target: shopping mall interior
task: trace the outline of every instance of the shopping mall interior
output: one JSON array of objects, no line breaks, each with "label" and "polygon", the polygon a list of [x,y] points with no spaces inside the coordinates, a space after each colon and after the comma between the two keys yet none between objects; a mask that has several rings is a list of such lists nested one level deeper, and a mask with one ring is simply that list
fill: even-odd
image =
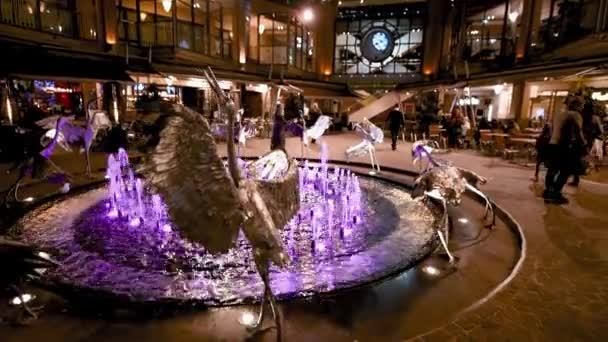
[{"label": "shopping mall interior", "polygon": [[608,341],[608,0],[0,0],[0,276],[0,341],[353,341]]}]

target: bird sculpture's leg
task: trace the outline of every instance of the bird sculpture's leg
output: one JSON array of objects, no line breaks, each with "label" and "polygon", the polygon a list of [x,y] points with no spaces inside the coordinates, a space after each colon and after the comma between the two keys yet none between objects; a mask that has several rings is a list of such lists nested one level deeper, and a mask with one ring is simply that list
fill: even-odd
[{"label": "bird sculpture's leg", "polygon": [[490,228],[494,228],[495,226],[495,222],[496,216],[492,205],[488,197],[482,192],[476,188],[467,183],[466,185],[466,189],[478,195],[485,200],[485,211],[484,218],[488,218],[488,214],[492,214],[492,221],[489,226],[486,227]]},{"label": "bird sculpture's leg", "polygon": [[257,320],[250,324],[246,324],[247,328],[255,332],[258,331],[261,326],[263,320],[265,305],[268,301],[275,323],[275,327],[277,328],[277,341],[281,341],[282,332],[281,327],[281,321],[279,309],[276,305],[276,301],[270,286],[269,275],[269,261],[261,256],[255,255],[255,261],[256,267],[261,278],[264,284],[264,293],[261,301],[259,314]]},{"label": "bird sculpture's leg", "polygon": [[377,172],[380,172],[381,171],[380,167],[379,162],[375,153],[375,149],[376,148],[372,147],[372,151],[376,166],[377,170]]},{"label": "bird sculpture's leg", "polygon": [[85,148],[86,166],[86,173],[88,177],[91,177],[92,173],[91,166],[90,154],[90,150],[89,148]]},{"label": "bird sculpture's leg", "polygon": [[[438,200],[442,203],[443,210],[443,214],[441,222],[441,227],[436,230],[445,251],[448,256],[450,264],[455,264],[456,259],[451,253],[448,248],[449,230],[449,218],[447,210],[447,203],[445,199],[436,191],[432,191],[430,192],[426,192],[425,195],[431,198]],[[441,232],[443,228],[446,232]]]}]

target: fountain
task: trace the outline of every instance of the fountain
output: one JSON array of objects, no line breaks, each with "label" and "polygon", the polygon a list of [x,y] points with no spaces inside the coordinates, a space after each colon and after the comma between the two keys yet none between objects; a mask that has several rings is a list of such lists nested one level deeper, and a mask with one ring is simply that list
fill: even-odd
[{"label": "fountain", "polygon": [[[182,238],[178,230],[173,228],[161,197],[146,188],[142,179],[136,177],[125,150],[120,150],[117,154],[108,156],[107,184],[39,207],[23,217],[12,230],[19,239],[54,252],[62,266],[44,275],[49,283],[96,291],[135,301],[161,301],[194,302],[206,305],[222,305],[253,302],[262,294],[262,284],[255,272],[249,244],[241,235],[234,248],[224,255],[211,255],[200,246]],[[300,164],[299,181],[301,209],[282,230],[282,238],[292,262],[286,270],[271,269],[271,284],[278,298],[284,299],[330,292],[371,282],[406,269],[437,247],[434,226],[440,223],[433,208],[421,202],[412,200],[406,190],[378,179],[359,176],[350,170],[329,165],[327,161],[327,146],[323,143],[320,163],[304,161]],[[270,158],[257,163],[258,169],[247,169],[247,176],[273,177],[271,163],[280,163],[288,160]]]}]

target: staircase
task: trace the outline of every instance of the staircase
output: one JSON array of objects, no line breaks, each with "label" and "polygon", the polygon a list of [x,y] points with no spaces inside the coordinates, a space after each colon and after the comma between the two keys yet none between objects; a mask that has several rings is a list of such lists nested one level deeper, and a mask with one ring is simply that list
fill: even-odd
[{"label": "staircase", "polygon": [[371,96],[367,99],[362,107],[349,113],[349,121],[354,122],[361,122],[364,118],[371,119],[376,116],[385,113],[397,104],[407,99],[413,95],[408,95],[404,92],[398,91],[390,91],[392,92],[385,93],[380,96]]}]

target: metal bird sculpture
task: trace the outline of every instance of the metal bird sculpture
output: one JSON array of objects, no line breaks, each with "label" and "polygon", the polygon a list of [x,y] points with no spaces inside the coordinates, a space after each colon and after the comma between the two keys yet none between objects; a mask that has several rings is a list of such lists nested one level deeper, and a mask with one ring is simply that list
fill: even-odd
[{"label": "metal bird sculpture", "polygon": [[32,298],[32,296],[23,292],[21,288],[22,284],[28,280],[37,278],[43,274],[47,269],[52,268],[58,265],[46,252],[40,251],[28,245],[0,236],[0,290],[7,289],[15,298],[10,302],[15,305],[20,305],[29,316],[34,319],[37,318],[36,310],[30,307],[28,303]]},{"label": "metal bird sculpture", "polygon": [[[151,188],[163,197],[172,221],[185,237],[204,246],[211,253],[222,253],[233,247],[240,228],[251,245],[256,268],[264,284],[264,290],[259,317],[253,322],[241,322],[256,331],[261,325],[266,301],[268,301],[279,330],[277,335],[280,340],[280,315],[270,286],[269,271],[271,261],[280,268],[288,264],[289,258],[285,251],[278,231],[299,211],[298,171],[296,161],[288,160],[284,151],[276,151],[247,166],[250,178],[243,178],[237,161],[234,140],[234,127],[235,105],[220,88],[212,72],[209,68],[205,73],[208,81],[228,115],[228,172],[218,153],[209,124],[200,114],[181,106],[174,105],[168,110],[172,115],[166,119],[166,126],[160,133],[159,143],[145,161],[141,171]],[[264,163],[281,158],[286,162],[267,167]]]},{"label": "metal bird sculpture", "polygon": [[380,166],[375,153],[375,145],[381,143],[384,138],[384,134],[381,129],[373,124],[365,117],[362,124],[355,124],[355,130],[361,135],[363,140],[359,144],[349,147],[345,152],[347,161],[353,158],[367,154],[369,154],[372,168],[371,174],[372,173],[380,172]]},{"label": "metal bird sculpture", "polygon": [[477,184],[484,184],[488,181],[483,177],[472,171],[456,167],[447,163],[440,163],[432,158],[427,148],[422,144],[416,144],[412,153],[415,162],[422,157],[429,161],[430,167],[416,179],[414,189],[412,192],[412,198],[427,197],[432,198],[441,202],[444,208],[444,221],[446,225],[445,233],[438,231],[442,244],[448,255],[451,263],[455,261],[447,246],[448,237],[447,228],[447,205],[459,206],[461,202],[462,194],[467,190],[476,193],[486,200],[486,210],[485,217],[492,214],[492,223],[487,227],[494,227],[495,223],[495,214],[492,204],[487,196],[477,189]]},{"label": "metal bird sculpture", "polygon": [[104,112],[90,112],[87,118],[85,128],[72,124],[74,116],[64,117],[54,116],[38,121],[37,125],[48,130],[43,139],[47,138],[51,138],[50,143],[46,144],[42,139],[40,144],[45,144],[46,146],[42,153],[46,159],[50,158],[54,152],[57,145],[61,146],[64,150],[69,151],[73,148],[84,149],[86,158],[86,172],[89,177],[91,174],[90,150],[100,130],[112,128],[112,123]]},{"label": "metal bird sculpture", "polygon": [[[45,134],[41,134],[40,138],[37,138],[30,144],[35,146],[27,146],[25,154],[15,164],[8,172],[10,173],[14,170],[18,170],[18,175],[16,180],[6,193],[4,202],[7,206],[12,195],[14,202],[23,202],[18,195],[19,188],[24,179],[28,176],[33,179],[42,179],[46,177],[48,182],[57,183],[63,183],[63,187],[60,191],[66,194],[70,189],[70,183],[67,181],[71,178],[69,174],[64,171],[49,159],[56,145],[61,143],[60,134],[66,122],[71,119],[68,117],[63,117],[55,120],[55,129],[52,130],[53,138],[49,143],[44,140]],[[77,129],[73,130],[67,129],[66,135],[73,138],[68,138],[67,141],[71,139],[77,140],[80,133]],[[49,165],[58,173],[49,174],[48,169]]]}]

